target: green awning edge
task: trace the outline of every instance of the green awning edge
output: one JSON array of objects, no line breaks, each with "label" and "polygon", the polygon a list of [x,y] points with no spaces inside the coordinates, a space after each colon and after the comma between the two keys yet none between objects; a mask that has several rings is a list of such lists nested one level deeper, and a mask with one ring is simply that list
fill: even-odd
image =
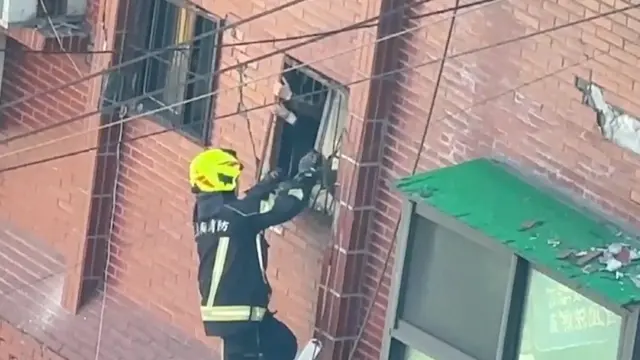
[{"label": "green awning edge", "polygon": [[[640,302],[640,289],[628,277],[640,274],[640,264],[626,267],[620,272],[629,275],[617,280],[614,273],[602,271],[596,272],[585,272],[581,266],[558,257],[561,252],[568,250],[578,251],[606,247],[612,243],[637,243],[637,239],[595,215],[561,200],[560,196],[531,185],[505,165],[494,160],[480,158],[456,165],[414,175],[398,180],[396,186],[399,191],[412,198],[417,198],[444,214],[454,217],[461,222],[508,247],[516,254],[593,292],[613,305],[623,307]],[[539,223],[531,229],[523,230],[526,224]],[[596,259],[592,264],[599,265]]]}]

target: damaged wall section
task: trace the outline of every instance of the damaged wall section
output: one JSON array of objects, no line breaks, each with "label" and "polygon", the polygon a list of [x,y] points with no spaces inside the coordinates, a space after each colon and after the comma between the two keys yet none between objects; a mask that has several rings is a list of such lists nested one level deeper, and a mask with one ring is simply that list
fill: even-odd
[{"label": "damaged wall section", "polygon": [[607,102],[604,95],[604,89],[596,83],[577,77],[574,85],[583,93],[583,103],[595,111],[597,115],[597,123],[603,136],[608,140],[616,144],[637,154],[640,154],[640,120],[621,109]]}]

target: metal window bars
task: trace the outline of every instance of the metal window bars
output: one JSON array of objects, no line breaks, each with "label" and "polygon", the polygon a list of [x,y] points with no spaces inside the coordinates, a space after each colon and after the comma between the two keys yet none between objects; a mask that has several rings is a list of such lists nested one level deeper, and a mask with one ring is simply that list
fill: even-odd
[{"label": "metal window bars", "polygon": [[[144,32],[134,32],[128,36],[126,48],[133,57],[143,55],[149,52],[168,47],[166,51],[143,60],[135,69],[132,78],[132,96],[136,98],[129,101],[136,103],[133,107],[139,111],[144,111],[150,108],[167,107],[167,110],[158,113],[157,117],[171,124],[179,131],[207,143],[210,130],[208,119],[212,117],[215,98],[210,96],[184,104],[179,104],[187,99],[204,95],[214,90],[217,85],[217,77],[213,74],[218,68],[219,51],[222,35],[213,33],[215,29],[223,25],[223,20],[215,18],[211,15],[203,16],[203,10],[179,6],[168,0],[156,0],[148,3],[142,2],[133,5],[141,16],[136,19],[137,26],[148,29]],[[189,40],[209,31],[213,34],[189,43]]]},{"label": "metal window bars", "polygon": [[[294,112],[297,117],[302,117],[301,121],[318,121],[317,133],[313,139],[313,148],[322,153],[325,160],[321,182],[313,188],[309,204],[309,208],[316,213],[328,216],[333,216],[335,211],[336,199],[337,176],[342,139],[345,131],[345,124],[348,111],[347,107],[348,91],[345,87],[307,67],[303,67],[292,71],[286,71],[293,65],[301,65],[297,60],[287,58],[285,62],[283,80],[287,87],[286,92],[295,98],[295,101],[288,101],[285,107]],[[293,167],[306,150],[298,149],[294,146],[289,165]],[[301,141],[305,143],[306,139],[298,139],[293,143]],[[293,169],[289,169],[290,174]]]}]

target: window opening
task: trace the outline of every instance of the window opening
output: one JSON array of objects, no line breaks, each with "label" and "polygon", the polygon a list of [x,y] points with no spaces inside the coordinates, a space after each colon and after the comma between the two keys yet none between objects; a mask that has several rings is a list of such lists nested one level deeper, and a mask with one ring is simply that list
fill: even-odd
[{"label": "window opening", "polygon": [[[214,30],[222,25],[222,20],[214,18],[202,10],[180,7],[166,0],[157,0],[150,3],[146,33],[143,46],[134,48],[143,54],[147,52],[173,46],[173,48],[151,57],[146,60],[136,81],[136,96],[144,96],[141,102],[143,111],[147,111],[151,108],[172,107],[156,114],[156,118],[174,127],[179,131],[204,143],[209,141],[209,124],[213,110],[214,98],[206,95],[215,90],[217,79],[213,74],[219,66],[219,48],[222,34],[215,34]],[[203,98],[182,104],[183,102],[198,97]],[[194,39],[206,33],[212,34],[202,38]]]},{"label": "window opening", "polygon": [[321,182],[313,189],[309,207],[317,212],[326,215],[332,215],[335,207],[334,195],[337,184],[337,177],[339,150],[345,121],[347,98],[346,89],[342,86],[306,67],[299,67],[289,71],[296,62],[292,59],[287,59],[284,68],[283,81],[289,88],[292,94],[291,99],[283,101],[284,107],[295,115],[297,120],[293,125],[284,121],[279,121],[279,138],[272,157],[274,165],[284,170],[290,176],[295,175],[300,158],[310,150],[315,149],[319,151],[324,155],[326,163]]}]

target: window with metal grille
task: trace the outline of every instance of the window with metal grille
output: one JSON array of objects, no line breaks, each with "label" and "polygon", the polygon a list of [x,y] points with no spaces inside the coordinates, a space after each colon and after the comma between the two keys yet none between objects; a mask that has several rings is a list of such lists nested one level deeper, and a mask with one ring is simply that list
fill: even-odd
[{"label": "window with metal grille", "polygon": [[275,116],[295,116],[296,120],[293,125],[283,120],[278,122],[275,135],[271,166],[280,168],[290,176],[295,176],[299,159],[312,149],[317,150],[323,154],[326,162],[321,182],[314,187],[310,201],[309,207],[317,213],[325,215],[333,215],[336,204],[334,197],[337,180],[338,162],[347,113],[348,90],[342,85],[306,66],[299,67],[300,62],[288,57],[285,62],[282,82],[287,84],[287,90],[290,94],[290,98],[283,101],[284,111]]},{"label": "window with metal grille", "polygon": [[218,19],[203,10],[181,7],[167,0],[156,0],[150,3],[144,47],[143,51],[156,51],[160,49],[167,49],[161,53],[147,59],[136,79],[137,95],[143,98],[138,103],[138,110],[145,112],[153,109],[160,110],[155,112],[153,117],[199,143],[208,144],[210,140],[210,126],[215,100],[213,93],[217,85],[217,76],[214,72],[218,69],[219,57],[219,48],[223,35],[215,31],[222,26],[222,19]]}]

